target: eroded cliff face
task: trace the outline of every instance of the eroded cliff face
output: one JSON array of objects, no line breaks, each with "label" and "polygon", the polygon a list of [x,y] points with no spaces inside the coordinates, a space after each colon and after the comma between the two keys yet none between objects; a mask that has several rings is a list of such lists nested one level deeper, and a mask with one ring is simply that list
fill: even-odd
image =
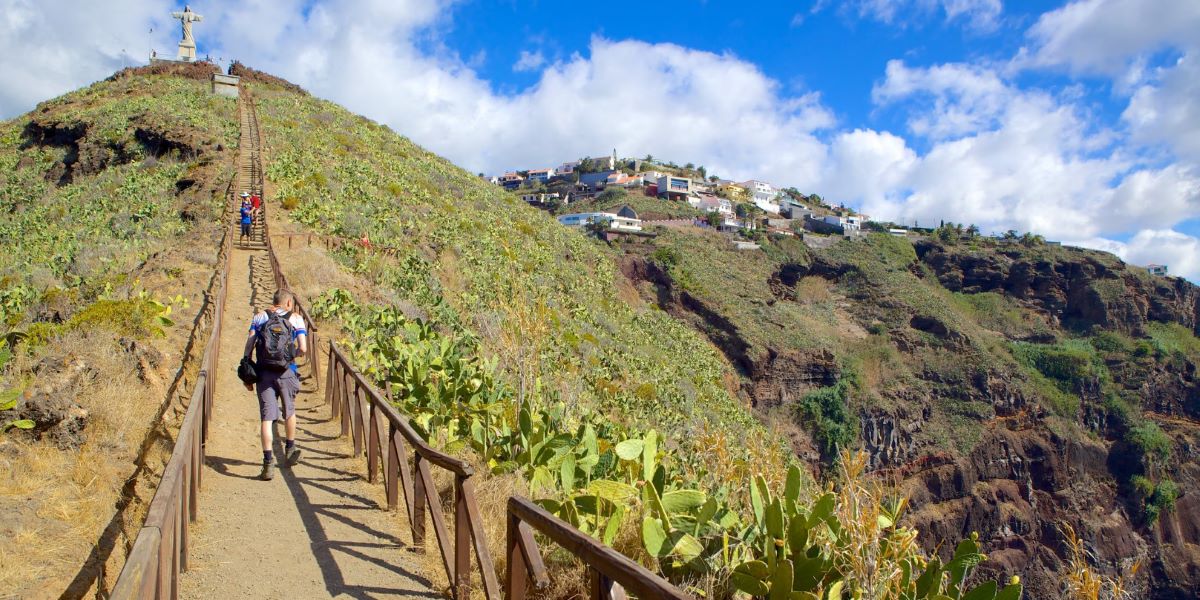
[{"label": "eroded cliff face", "polygon": [[[866,343],[877,343],[896,356],[879,369],[871,392],[849,400],[857,420],[857,443],[869,452],[872,468],[899,485],[912,500],[914,522],[928,546],[948,555],[955,541],[978,530],[991,558],[985,567],[991,574],[1022,574],[1031,598],[1060,598],[1066,553],[1061,526],[1070,525],[1084,540],[1099,570],[1113,576],[1141,565],[1134,580],[1141,598],[1193,598],[1200,585],[1200,435],[1200,383],[1193,358],[1129,361],[1110,359],[1104,378],[1083,378],[1066,394],[1079,402],[1073,413],[1054,408],[1003,348],[1018,341],[1050,343],[1102,330],[1136,338],[1146,335],[1150,323],[1175,323],[1195,332],[1200,321],[1200,288],[1180,279],[1152,277],[1099,253],[1061,249],[1041,253],[1014,246],[967,251],[921,240],[910,262],[890,266],[885,274],[817,252],[806,261],[783,262],[764,276],[771,295],[764,303],[803,303],[805,280],[815,278],[833,285],[835,299],[859,329],[874,332]],[[716,291],[683,286],[671,276],[675,271],[641,252],[624,258],[623,272],[662,308],[706,333],[743,376],[742,394],[759,412],[779,415],[807,393],[838,382],[848,357],[829,347],[798,347],[758,340],[746,322],[724,311]],[[1178,485],[1181,493],[1173,509],[1148,525],[1129,489],[1131,451],[1122,425],[1105,398],[1115,390],[1138,401],[1137,407],[1171,439],[1171,460],[1153,467]],[[1010,300],[1046,329],[995,331],[963,320],[962,314],[932,304],[958,297],[945,291],[968,295],[992,292]],[[820,456],[810,439],[792,439],[797,455],[815,463]],[[898,281],[935,290],[924,296],[899,293]],[[905,375],[888,370],[903,365]]]},{"label": "eroded cliff face", "polygon": [[1025,303],[1029,308],[1046,314],[1063,327],[1085,329],[1095,326],[1142,336],[1146,324],[1151,321],[1178,323],[1196,332],[1200,332],[1200,288],[1180,278],[1154,277],[1098,252],[1078,251],[1069,259],[1042,256],[1013,244],[1010,248],[986,252],[962,250],[927,240],[915,242],[914,247],[922,265],[927,266],[943,286],[952,291],[968,293],[999,292]]}]

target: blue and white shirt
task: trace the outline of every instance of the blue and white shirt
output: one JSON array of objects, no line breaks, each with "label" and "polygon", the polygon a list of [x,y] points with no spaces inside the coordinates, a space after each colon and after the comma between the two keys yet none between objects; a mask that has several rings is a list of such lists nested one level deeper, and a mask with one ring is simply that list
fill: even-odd
[{"label": "blue and white shirt", "polygon": [[[293,340],[297,340],[301,336],[307,336],[306,324],[303,318],[297,313],[293,312],[288,319],[293,329]],[[249,332],[258,335],[261,329],[268,320],[267,312],[263,311],[255,315],[252,320],[250,325]],[[284,315],[288,312],[280,308],[276,308],[275,311],[277,315]],[[297,368],[294,361],[291,366],[292,370],[296,370]]]}]

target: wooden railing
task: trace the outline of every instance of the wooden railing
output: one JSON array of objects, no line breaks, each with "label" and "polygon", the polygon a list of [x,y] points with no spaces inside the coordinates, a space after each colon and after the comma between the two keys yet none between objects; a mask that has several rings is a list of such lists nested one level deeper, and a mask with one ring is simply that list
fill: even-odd
[{"label": "wooden railing", "polygon": [[531,580],[539,590],[549,585],[547,571],[533,534],[536,530],[581,560],[589,567],[589,597],[599,600],[624,600],[628,591],[643,599],[695,600],[664,579],[611,548],[604,545],[526,498],[514,496],[509,498],[507,512],[506,544],[507,566],[505,596],[507,600],[525,600]]},{"label": "wooden railing", "polygon": [[[389,509],[397,509],[400,489],[404,492],[405,511],[411,526],[413,543],[418,551],[425,551],[426,517],[430,519],[453,597],[463,600],[469,596],[471,576],[471,554],[473,550],[480,571],[484,594],[488,600],[501,600],[495,568],[487,547],[475,493],[475,473],[471,464],[431,448],[398,412],[364,376],[354,368],[336,344],[330,342],[326,392],[326,400],[331,406],[333,416],[340,419],[342,436],[351,436],[355,456],[367,455],[368,482],[378,480],[382,466],[384,487]],[[454,541],[452,546],[440,495],[433,479],[432,465],[445,470],[454,476]]]},{"label": "wooden railing", "polygon": [[[487,600],[500,600],[498,578],[485,540],[483,525],[475,495],[475,473],[471,464],[431,448],[370,381],[357,371],[340,348],[329,341],[329,361],[326,379],[326,400],[334,417],[340,419],[342,436],[352,438],[354,456],[367,456],[367,481],[376,482],[381,473],[389,510],[396,510],[402,489],[414,545],[420,552],[425,550],[426,514],[431,522],[454,598],[467,598],[470,590],[471,568],[470,554],[473,548]],[[524,498],[512,497],[508,501],[507,574],[504,590],[507,600],[525,600],[530,578],[538,589],[547,586],[548,576],[532,531],[536,530],[583,561],[592,575],[591,596],[596,599],[621,600],[626,589],[644,599],[684,599],[691,598],[672,584]],[[454,541],[452,545],[441,498],[433,481],[431,464],[454,474]]]},{"label": "wooden railing", "polygon": [[189,525],[196,520],[205,453],[204,443],[207,439],[219,363],[220,340],[228,280],[231,236],[227,232],[222,243],[223,262],[220,268],[219,283],[215,297],[210,299],[213,312],[212,330],[202,359],[201,368],[172,452],[129,555],[109,597],[115,599],[150,598],[176,598],[178,594],[178,574],[187,569],[189,546]]}]

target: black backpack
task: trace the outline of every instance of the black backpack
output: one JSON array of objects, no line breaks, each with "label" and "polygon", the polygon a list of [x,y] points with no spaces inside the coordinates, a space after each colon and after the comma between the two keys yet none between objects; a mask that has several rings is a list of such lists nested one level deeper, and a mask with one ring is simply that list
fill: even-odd
[{"label": "black backpack", "polygon": [[267,310],[268,317],[266,322],[259,328],[256,343],[256,350],[257,366],[274,370],[286,370],[295,359],[295,347],[293,337],[294,329],[289,320],[291,313],[279,314],[273,310]]}]

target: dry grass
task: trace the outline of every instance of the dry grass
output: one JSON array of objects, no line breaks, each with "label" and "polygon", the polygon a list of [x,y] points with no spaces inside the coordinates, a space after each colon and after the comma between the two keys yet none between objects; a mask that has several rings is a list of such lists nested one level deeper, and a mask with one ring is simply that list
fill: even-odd
[{"label": "dry grass", "polygon": [[813,304],[830,302],[834,299],[833,290],[833,283],[829,280],[822,277],[814,276],[809,276],[799,280],[795,288],[796,292],[797,301],[806,304]]},{"label": "dry grass", "polygon": [[1083,600],[1123,600],[1135,597],[1135,593],[1129,583],[1136,575],[1140,566],[1140,562],[1135,562],[1127,568],[1126,572],[1113,579],[1096,572],[1088,561],[1089,554],[1082,541],[1071,526],[1064,522],[1059,527],[1070,555],[1064,578],[1066,590],[1072,598]]},{"label": "dry grass", "polygon": [[[88,414],[85,441],[77,448],[62,450],[49,441],[28,439],[24,434],[11,435],[6,441],[0,479],[0,589],[24,598],[51,590],[56,597],[76,573],[112,517],[123,486],[133,470],[142,443],[161,402],[166,387],[139,379],[135,358],[117,348],[116,340],[104,335],[87,335],[77,332],[52,341],[38,356],[65,356],[88,367],[75,389],[66,391]],[[36,357],[22,356],[14,366],[14,372],[29,372]]]},{"label": "dry grass", "polygon": [[[350,290],[358,297],[367,290],[361,289],[356,278],[346,272],[334,259],[327,254],[323,247],[305,246],[302,238],[297,238],[295,247],[289,251],[285,242],[277,240],[275,244],[279,246],[277,252],[282,270],[286,276],[289,284],[302,299],[314,299],[329,288],[340,288]],[[376,295],[367,293],[366,297],[373,297]]]}]

